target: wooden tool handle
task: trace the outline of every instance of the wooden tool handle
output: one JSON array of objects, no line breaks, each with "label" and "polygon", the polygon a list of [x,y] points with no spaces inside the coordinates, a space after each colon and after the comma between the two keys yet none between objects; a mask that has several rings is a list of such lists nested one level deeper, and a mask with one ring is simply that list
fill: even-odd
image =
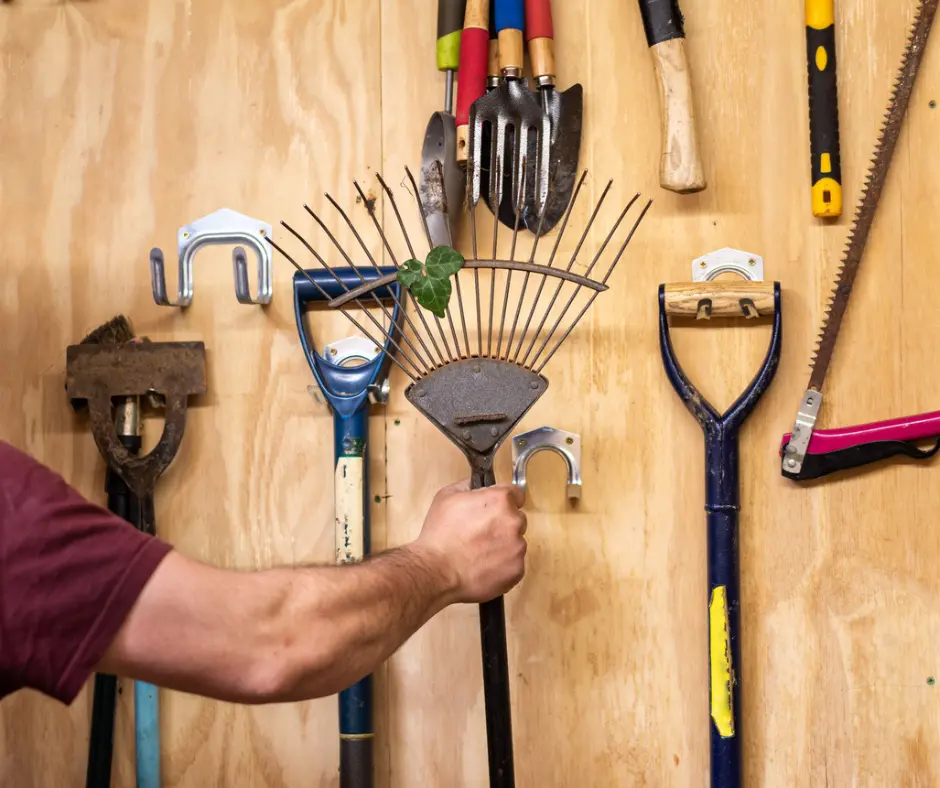
[{"label": "wooden tool handle", "polygon": [[677,0],[639,0],[647,41],[651,51],[660,91],[662,142],[660,181],[662,187],[681,194],[698,192],[707,187],[700,158],[695,127],[690,73],[685,50],[684,22]]},{"label": "wooden tool handle", "polygon": [[740,317],[751,318],[774,314],[774,282],[720,282],[692,282],[666,285],[664,289],[666,314],[670,315],[706,319],[712,317]]},{"label": "wooden tool handle", "polygon": [[805,9],[809,95],[812,189],[811,195],[813,215],[817,217],[839,217],[842,212],[842,181],[840,151],[834,17],[834,0],[806,0]]},{"label": "wooden tool handle", "polygon": [[524,9],[523,0],[495,0],[495,20],[499,43],[499,59],[500,69],[504,72],[508,69],[521,71],[523,66],[523,39]]},{"label": "wooden tool handle", "polygon": [[498,86],[500,77],[499,58],[499,48],[498,35],[495,23],[495,3],[490,3],[490,10],[489,42],[487,72],[487,88]]},{"label": "wooden tool handle", "polygon": [[465,8],[465,0],[438,0],[438,20],[436,53],[437,67],[439,71],[450,71],[457,70],[459,66],[461,32],[464,24]]},{"label": "wooden tool handle", "polygon": [[461,36],[456,115],[456,129],[457,149],[456,154],[458,162],[465,163],[468,158],[468,135],[469,112],[472,105],[486,91],[486,75],[489,34],[489,0],[467,0],[463,31]]},{"label": "wooden tool handle", "polygon": [[528,46],[533,76],[540,79],[547,79],[553,84],[555,75],[554,36],[551,6],[551,0],[525,0],[525,36]]}]

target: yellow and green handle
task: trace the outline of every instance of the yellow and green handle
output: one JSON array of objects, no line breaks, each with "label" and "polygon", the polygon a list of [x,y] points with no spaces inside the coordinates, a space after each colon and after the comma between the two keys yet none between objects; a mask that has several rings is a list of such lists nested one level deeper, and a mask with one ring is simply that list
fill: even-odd
[{"label": "yellow and green handle", "polygon": [[813,214],[817,217],[839,217],[842,212],[842,179],[840,155],[834,17],[834,0],[805,0],[805,13],[809,91],[809,103]]}]

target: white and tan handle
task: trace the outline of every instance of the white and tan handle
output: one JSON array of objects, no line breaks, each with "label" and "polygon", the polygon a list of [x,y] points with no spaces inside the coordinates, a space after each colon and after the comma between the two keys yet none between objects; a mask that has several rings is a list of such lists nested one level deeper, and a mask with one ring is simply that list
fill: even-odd
[{"label": "white and tan handle", "polygon": [[364,485],[364,456],[339,456],[336,461],[334,483],[335,545],[335,563],[340,564],[360,562],[366,554],[365,536]]},{"label": "white and tan handle", "polygon": [[682,194],[699,192],[707,188],[696,133],[690,71],[686,54],[683,19],[676,0],[639,0],[646,35],[653,61],[660,93],[662,145],[660,183],[663,188]]}]

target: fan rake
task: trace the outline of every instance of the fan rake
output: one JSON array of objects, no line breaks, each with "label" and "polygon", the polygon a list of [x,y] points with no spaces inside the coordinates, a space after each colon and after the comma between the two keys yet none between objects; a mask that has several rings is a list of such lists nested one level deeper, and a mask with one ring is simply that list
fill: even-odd
[{"label": "fan rake", "polygon": [[[410,299],[414,315],[401,308],[397,321],[375,293],[396,281],[396,273],[382,275],[379,264],[359,229],[332,197],[325,195],[355,240],[356,250],[345,248],[316,212],[304,206],[330,241],[331,252],[319,251],[284,221],[283,227],[300,242],[331,277],[329,294],[284,248],[267,238],[353,325],[380,348],[388,345],[387,355],[410,380],[404,396],[463,452],[471,467],[472,489],[495,485],[493,462],[498,447],[549,386],[541,372],[602,292],[653,201],[646,201],[632,222],[623,223],[641,196],[636,193],[622,210],[587,265],[579,258],[611,189],[612,181],[604,188],[565,264],[555,264],[588,172],[582,172],[546,262],[536,262],[541,233],[536,232],[528,255],[517,256],[524,183],[519,192],[508,258],[498,258],[500,222],[493,220],[491,240],[478,231],[474,194],[467,200],[472,250],[463,267],[453,276],[454,292],[442,319],[422,308],[404,287],[394,298],[396,307]],[[503,599],[499,597],[480,606],[484,688],[490,785],[510,788],[514,782],[508,662]],[[400,232],[384,230],[373,199],[368,199],[358,183],[353,184],[388,257],[396,269],[417,254],[394,194],[380,175],[376,174]],[[432,211],[447,212],[443,188],[432,189],[441,204],[431,208],[427,193],[420,195],[412,172],[405,170],[419,213],[427,247],[433,247],[427,219]],[[326,258],[338,255],[357,276],[339,276]],[[621,225],[630,227],[619,244],[611,244]],[[480,257],[480,246],[488,241],[489,257]],[[374,305],[384,311],[385,321],[372,314]]]}]

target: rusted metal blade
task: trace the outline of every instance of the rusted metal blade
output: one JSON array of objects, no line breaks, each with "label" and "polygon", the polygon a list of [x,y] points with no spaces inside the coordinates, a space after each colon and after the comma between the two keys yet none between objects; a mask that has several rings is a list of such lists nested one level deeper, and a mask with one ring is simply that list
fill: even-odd
[{"label": "rusted metal blade", "polygon": [[833,354],[838,335],[868,238],[908,107],[915,80],[922,61],[926,43],[936,14],[939,0],[922,0],[919,6],[899,72],[894,85],[891,99],[880,136],[848,239],[812,363],[809,388],[815,391],[821,391]]},{"label": "rusted metal blade", "polygon": [[460,215],[465,189],[465,172],[456,161],[456,133],[454,116],[444,112],[436,112],[431,117],[427,126],[422,151],[422,164],[420,176],[420,198],[425,210],[429,232],[434,245],[452,245],[457,233],[457,223]]},{"label": "rusted metal blade", "polygon": [[543,180],[539,179],[533,164],[528,164],[526,204],[523,219],[530,232],[544,234],[550,231],[564,215],[572,194],[577,175],[582,132],[583,106],[583,88],[579,83],[562,92],[549,88],[541,88],[543,106],[551,124],[551,139],[548,178]]}]

